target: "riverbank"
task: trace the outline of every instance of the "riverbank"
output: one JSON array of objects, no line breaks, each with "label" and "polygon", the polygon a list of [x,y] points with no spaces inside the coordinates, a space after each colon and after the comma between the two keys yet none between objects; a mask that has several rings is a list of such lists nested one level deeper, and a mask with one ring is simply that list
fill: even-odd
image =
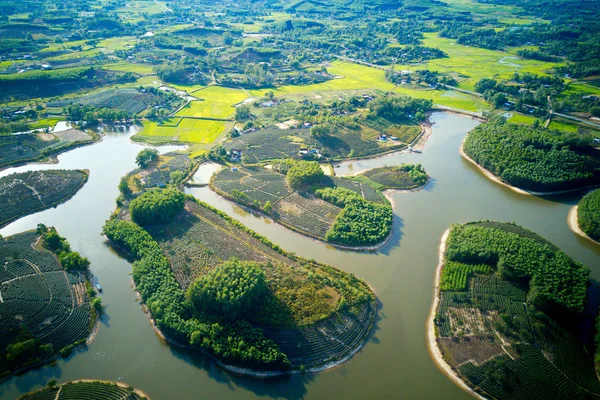
[{"label": "riverbank", "polygon": [[438,251],[438,264],[435,272],[434,283],[434,291],[432,303],[427,322],[426,331],[428,351],[437,368],[442,372],[454,383],[477,399],[485,400],[486,399],[477,393],[463,381],[449,365],[445,361],[437,344],[435,328],[435,317],[439,303],[441,274],[443,267],[447,240],[451,229],[447,229],[443,234],[441,239]]},{"label": "riverbank", "polygon": [[[326,362],[321,366],[300,370],[298,369],[286,371],[261,371],[230,365],[223,362],[218,358],[212,354],[201,349],[179,343],[167,337],[158,327],[154,319],[144,303],[142,303],[142,311],[147,314],[148,320],[156,335],[166,343],[182,349],[194,351],[208,357],[222,368],[230,372],[240,375],[258,378],[271,378],[296,374],[313,373],[325,371],[341,365],[349,360],[363,348],[372,331],[376,313],[373,313],[373,317],[367,330],[368,334],[364,337],[359,346],[349,352],[341,359],[336,361]],[[141,294],[135,288],[135,283],[131,281],[137,297],[141,301]]]},{"label": "riverbank", "polygon": [[140,389],[131,386],[123,382],[119,381],[111,381],[92,379],[77,379],[79,380],[70,381],[63,384],[59,385],[59,387],[69,383],[93,382],[109,384],[113,384],[125,389],[133,388],[134,393],[140,397],[149,400],[151,399],[147,393]]},{"label": "riverbank", "polygon": [[577,192],[591,189],[599,187],[598,185],[595,185],[578,188],[563,190],[559,191],[541,192],[531,191],[523,189],[516,187],[504,182],[498,177],[488,170],[484,168],[466,154],[463,149],[468,133],[467,134],[461,143],[459,150],[459,154],[467,161],[475,166],[489,179],[495,182],[512,190],[517,193],[524,195],[539,196],[546,196],[563,194]]},{"label": "riverbank", "polygon": [[572,231],[578,235],[590,241],[600,245],[600,242],[597,241],[588,236],[580,227],[578,223],[578,213],[577,215],[578,205],[572,207],[569,211],[567,218],[567,222],[570,229]]}]

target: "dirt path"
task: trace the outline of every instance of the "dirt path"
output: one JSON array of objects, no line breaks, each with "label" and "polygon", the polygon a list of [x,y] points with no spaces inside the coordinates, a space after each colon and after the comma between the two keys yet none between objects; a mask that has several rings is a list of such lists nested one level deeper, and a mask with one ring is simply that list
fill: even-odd
[{"label": "dirt path", "polygon": [[432,304],[427,322],[426,330],[428,350],[432,359],[438,368],[451,380],[458,386],[476,398],[484,400],[484,398],[472,390],[452,369],[444,360],[436,340],[434,319],[439,302],[440,282],[446,244],[451,229],[447,229],[444,233],[441,239],[439,247],[438,264],[435,275],[434,284],[434,291]]},{"label": "dirt path", "polygon": [[578,217],[577,212],[578,206],[575,206],[570,209],[568,214],[567,221],[569,227],[574,233],[597,244],[600,244],[600,242],[597,241],[588,236],[580,227],[578,223]]}]

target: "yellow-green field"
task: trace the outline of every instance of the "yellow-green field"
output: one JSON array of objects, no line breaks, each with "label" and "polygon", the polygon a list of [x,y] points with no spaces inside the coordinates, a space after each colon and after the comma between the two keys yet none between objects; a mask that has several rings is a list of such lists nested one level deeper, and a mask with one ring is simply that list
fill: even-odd
[{"label": "yellow-green field", "polygon": [[448,58],[434,59],[418,65],[397,65],[396,70],[414,70],[427,69],[444,73],[455,73],[468,78],[460,80],[460,88],[468,90],[473,90],[476,82],[483,78],[509,79],[515,72],[526,73],[543,74],[559,63],[552,63],[534,60],[521,59],[511,53],[467,46],[457,44],[455,40],[438,37],[436,33],[425,33],[423,42],[425,46],[438,48],[447,53]]},{"label": "yellow-green field", "polygon": [[537,118],[532,116],[515,112],[513,112],[511,117],[508,120],[510,123],[524,125],[532,125],[533,123]]},{"label": "yellow-green field", "polygon": [[560,122],[558,121],[552,120],[548,127],[549,129],[561,131],[566,132],[577,132],[578,130],[578,126],[564,122]]},{"label": "yellow-green field", "polygon": [[148,64],[142,64],[123,61],[124,62],[120,62],[109,64],[103,65],[104,69],[122,72],[129,72],[136,73],[142,75],[150,75],[155,73],[152,66]]},{"label": "yellow-green field", "polygon": [[192,94],[200,100],[189,102],[191,103],[176,114],[179,116],[215,118],[229,119],[235,112],[234,106],[242,102],[250,96],[243,90],[216,86],[210,86],[194,91]]},{"label": "yellow-green field", "polygon": [[566,96],[576,94],[584,96],[587,95],[593,95],[600,96],[600,87],[594,86],[583,82],[577,81],[579,82],[574,82],[568,85],[567,89],[561,95]]},{"label": "yellow-green field", "polygon": [[136,136],[152,141],[184,142],[200,144],[211,144],[224,132],[231,127],[232,123],[223,121],[204,120],[185,118],[181,118],[178,124],[174,119],[164,124],[152,121],[145,121],[142,129]]},{"label": "yellow-green field", "polygon": [[349,62],[333,61],[327,69],[330,74],[340,77],[323,83],[307,85],[292,85],[282,86],[275,89],[255,90],[249,92],[256,97],[263,97],[268,91],[272,91],[277,95],[283,96],[287,94],[314,93],[317,97],[321,92],[334,91],[341,91],[365,89],[388,91],[394,89],[395,85],[385,80],[385,71],[378,69]]},{"label": "yellow-green field", "polygon": [[475,96],[455,91],[449,91],[430,89],[416,89],[405,86],[399,86],[392,91],[397,94],[417,98],[430,99],[437,105],[473,112],[481,112],[489,110],[491,108],[482,98]]},{"label": "yellow-green field", "polygon": [[53,128],[57,123],[58,122],[64,120],[64,118],[60,118],[56,117],[57,118],[46,118],[37,120],[30,123],[29,124],[31,129],[37,129],[51,127]]}]

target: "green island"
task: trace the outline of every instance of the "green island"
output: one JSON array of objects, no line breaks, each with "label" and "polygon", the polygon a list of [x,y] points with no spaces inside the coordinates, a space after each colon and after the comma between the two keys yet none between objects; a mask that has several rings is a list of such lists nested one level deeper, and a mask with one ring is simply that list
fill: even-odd
[{"label": "green island", "polygon": [[382,193],[385,189],[412,189],[424,185],[429,178],[421,166],[403,165],[399,167],[381,168],[372,174],[366,173],[358,177],[348,178],[325,175],[320,165],[315,161],[284,159],[274,160],[269,164],[239,167],[229,166],[214,174],[210,181],[210,186],[213,191],[233,201],[264,213],[288,228],[308,236],[342,246],[362,247],[380,245],[391,233],[393,219],[391,205]]},{"label": "green island", "polygon": [[57,385],[55,381],[50,381],[47,388],[35,391],[19,397],[19,400],[146,400],[150,398],[147,395],[138,389],[126,385],[120,382],[101,381],[91,380],[78,380]]},{"label": "green island", "polygon": [[537,128],[525,127],[508,123],[502,117],[478,126],[466,136],[462,149],[465,155],[506,184],[529,191],[543,193],[573,190],[600,185],[600,157],[597,150],[591,147],[589,139],[581,139],[576,135],[559,133]]},{"label": "green island", "polygon": [[88,180],[89,171],[83,170],[43,170],[30,172],[16,173],[0,178],[0,228],[23,216],[53,207],[68,200],[76,194]]},{"label": "green island", "polygon": [[75,129],[70,129],[64,131],[48,133],[37,133],[13,135],[4,134],[0,133],[0,169],[16,165],[38,161],[48,160],[49,158],[58,154],[82,145],[90,144],[98,140],[99,135],[92,133],[88,133]]},{"label": "green island", "polygon": [[97,314],[102,312],[103,307],[90,282],[91,276],[88,271],[89,261],[78,253],[71,250],[67,241],[57,233],[55,229],[39,224],[37,230],[17,234],[0,240],[0,318],[3,322],[0,331],[0,378],[4,379],[14,373],[39,366],[51,361],[58,355],[66,358],[79,346],[85,345],[90,338],[97,320]]},{"label": "green island", "polygon": [[600,188],[587,194],[582,198],[577,207],[576,210],[577,225],[585,234],[595,241],[600,242]]},{"label": "green island", "polygon": [[398,190],[412,190],[420,188],[427,184],[429,177],[422,166],[419,164],[415,165],[409,164],[402,164],[397,166],[375,168],[364,172],[355,177],[354,180],[361,182],[367,182],[368,185],[373,187],[378,190],[385,190],[389,189]]},{"label": "green island", "polygon": [[166,189],[150,189],[132,199],[123,193],[120,200],[122,206],[104,228],[104,233],[112,243],[130,253],[136,260],[133,266],[134,281],[156,327],[170,342],[197,350],[212,356],[222,365],[242,372],[275,374],[298,370],[327,368],[352,356],[362,345],[372,328],[376,314],[375,295],[366,284],[352,275],[331,267],[290,254],[220,211],[183,193],[173,186]]},{"label": "green island", "polygon": [[589,270],[542,237],[517,225],[490,221],[481,221],[452,226],[442,242],[434,306],[429,327],[429,344],[438,364],[451,368],[449,374],[466,383],[471,390],[485,397],[497,399],[600,398],[600,383],[596,375],[598,355],[593,356],[595,348],[581,338],[593,335],[580,323],[591,316],[583,314],[587,296]]}]

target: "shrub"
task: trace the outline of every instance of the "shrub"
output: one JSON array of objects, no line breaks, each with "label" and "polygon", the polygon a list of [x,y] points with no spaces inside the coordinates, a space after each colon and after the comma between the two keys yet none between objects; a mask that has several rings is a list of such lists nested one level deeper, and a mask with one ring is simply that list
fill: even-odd
[{"label": "shrub", "polygon": [[235,258],[218,266],[209,273],[193,282],[188,290],[187,295],[197,311],[229,319],[235,319],[245,315],[259,304],[263,295],[267,290],[265,273],[261,267],[254,263],[248,262],[241,262]]},{"label": "shrub", "polygon": [[294,161],[288,170],[286,176],[286,181],[291,188],[296,190],[302,187],[314,184],[319,183],[324,176],[324,173],[317,161]]},{"label": "shrub", "polygon": [[585,195],[579,203],[577,213],[578,224],[583,231],[594,240],[600,240],[600,188]]},{"label": "shrub", "polygon": [[185,196],[180,191],[173,189],[158,189],[146,192],[132,201],[129,207],[130,214],[133,221],[141,225],[148,225],[162,223],[170,220],[183,209]]}]

